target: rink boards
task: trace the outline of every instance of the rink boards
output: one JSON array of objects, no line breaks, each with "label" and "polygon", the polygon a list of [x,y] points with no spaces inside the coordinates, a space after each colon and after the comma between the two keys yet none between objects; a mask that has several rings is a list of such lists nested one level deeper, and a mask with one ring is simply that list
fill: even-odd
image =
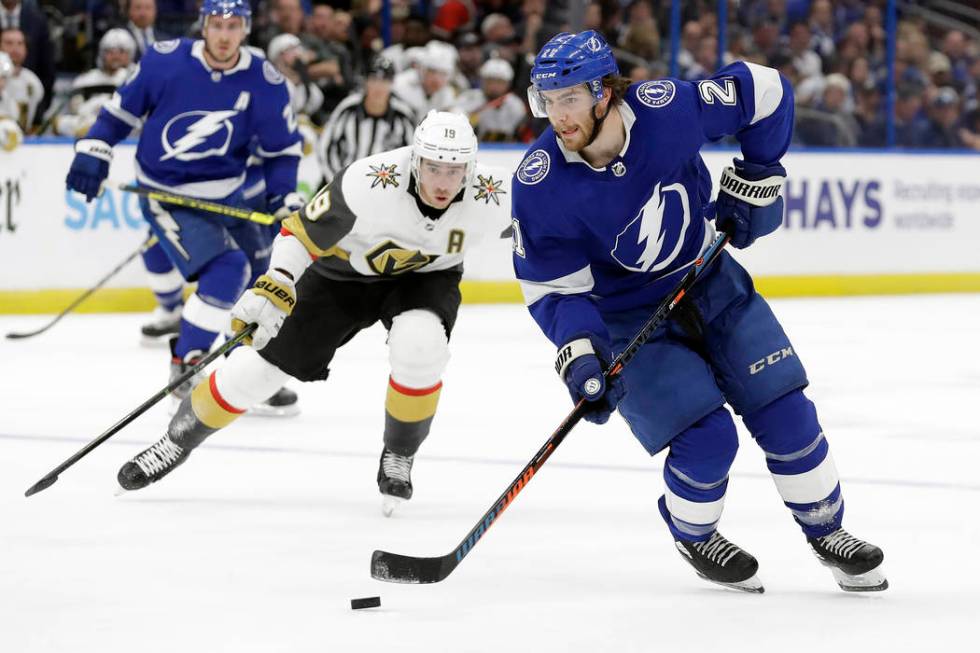
[{"label": "rink boards", "polygon": [[[980,217],[976,208],[980,199],[980,156],[975,154],[905,153],[836,150],[792,152],[783,159],[789,174],[784,191],[786,210],[783,228],[737,256],[757,278],[759,288],[768,296],[796,296],[967,291],[980,291]],[[72,157],[71,143],[62,138],[24,144],[12,153],[0,153],[0,313],[54,312],[66,306],[79,292],[91,286],[135,250],[148,234],[135,196],[118,191],[118,185],[132,181],[134,145],[118,146],[106,193],[92,204],[64,189],[64,178]],[[501,241],[481,247],[466,259],[465,302],[501,302],[522,301],[511,267],[509,242]],[[81,307],[88,311],[144,311],[154,306],[141,264],[133,262]],[[481,161],[514,170],[522,158],[523,147],[483,146]],[[316,189],[320,173],[312,155],[301,164],[300,191],[308,194]],[[715,149],[703,155],[714,179],[737,152]]]}]

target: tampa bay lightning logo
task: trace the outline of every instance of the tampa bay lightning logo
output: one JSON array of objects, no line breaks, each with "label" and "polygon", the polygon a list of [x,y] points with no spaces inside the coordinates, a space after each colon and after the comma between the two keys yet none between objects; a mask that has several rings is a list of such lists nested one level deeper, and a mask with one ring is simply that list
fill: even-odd
[{"label": "tampa bay lightning logo", "polygon": [[626,269],[642,272],[654,272],[664,269],[674,261],[680,252],[686,232],[691,222],[688,193],[682,184],[674,183],[662,188],[658,183],[649,199],[636,216],[617,237],[611,256]]},{"label": "tampa bay lightning logo", "polygon": [[227,153],[232,137],[234,129],[231,118],[238,114],[238,110],[222,110],[216,111],[196,110],[179,114],[167,122],[161,133],[161,144],[164,151],[161,161],[172,159],[183,161],[192,161],[214,156],[222,156]]},{"label": "tampa bay lightning logo", "polygon": [[637,88],[636,93],[638,100],[644,104],[653,108],[659,108],[665,106],[671,102],[675,94],[676,89],[674,83],[668,80],[657,80],[645,82]]},{"label": "tampa bay lightning logo", "polygon": [[533,185],[538,183],[545,178],[550,169],[550,155],[544,150],[539,149],[533,152],[522,162],[517,171],[517,177],[519,181],[526,185]]},{"label": "tampa bay lightning logo", "polygon": [[180,39],[172,39],[168,40],[155,42],[152,47],[158,52],[162,54],[168,54],[176,50],[180,43]]}]

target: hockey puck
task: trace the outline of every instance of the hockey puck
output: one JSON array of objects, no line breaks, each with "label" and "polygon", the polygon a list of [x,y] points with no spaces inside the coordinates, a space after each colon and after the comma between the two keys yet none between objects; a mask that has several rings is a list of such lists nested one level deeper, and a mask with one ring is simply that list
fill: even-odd
[{"label": "hockey puck", "polygon": [[381,603],[380,597],[364,597],[366,598],[351,599],[351,608],[355,610],[367,608],[380,607]]}]

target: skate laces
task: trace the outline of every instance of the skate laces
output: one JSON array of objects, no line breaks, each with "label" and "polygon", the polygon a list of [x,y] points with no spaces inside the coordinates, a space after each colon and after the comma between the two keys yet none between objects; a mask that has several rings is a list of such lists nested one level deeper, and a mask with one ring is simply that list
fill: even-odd
[{"label": "skate laces", "polygon": [[724,567],[741,549],[716,531],[714,531],[708,541],[691,543],[694,548],[705,557],[715,563]]},{"label": "skate laces", "polygon": [[183,452],[182,448],[170,440],[169,435],[165,435],[162,439],[140,454],[134,460],[135,464],[148,476],[151,476],[158,472],[162,471],[174,463]]},{"label": "skate laces", "polygon": [[849,559],[867,543],[855,537],[842,528],[818,539],[819,544],[832,553],[845,559]]},{"label": "skate laces", "polygon": [[385,476],[402,481],[406,483],[410,482],[410,473],[413,461],[413,456],[402,456],[386,450],[382,458],[382,468]]}]

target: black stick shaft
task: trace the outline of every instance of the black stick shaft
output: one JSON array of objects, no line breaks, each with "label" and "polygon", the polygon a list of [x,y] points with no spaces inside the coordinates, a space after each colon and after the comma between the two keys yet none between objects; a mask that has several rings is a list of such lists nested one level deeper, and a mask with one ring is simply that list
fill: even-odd
[{"label": "black stick shaft", "polygon": [[136,250],[109,272],[92,287],[79,296],[51,321],[43,327],[34,331],[21,333],[12,332],[5,335],[7,339],[22,339],[32,337],[47,331],[99,289],[133,260],[152,245],[156,241],[155,237],[151,237]]},{"label": "black stick shaft", "polygon": [[[500,496],[460,543],[453,552],[438,558],[418,558],[379,551],[375,551],[372,557],[372,578],[393,582],[424,583],[438,582],[446,578],[473,548],[499,516],[514,500],[584,415],[586,402],[582,398],[521,472]],[[705,269],[715,260],[729,240],[727,234],[720,234],[700,257],[625,348],[613,361],[604,374],[607,381],[622,372],[623,367],[628,363],[700,277]]]},{"label": "black stick shaft", "polygon": [[147,400],[69,458],[52,470],[25,492],[25,496],[30,496],[48,487],[58,480],[58,476],[104,442],[128,425],[145,412],[215,360],[240,343],[247,337],[253,333],[257,325],[251,324],[201,360],[179,377]]}]

